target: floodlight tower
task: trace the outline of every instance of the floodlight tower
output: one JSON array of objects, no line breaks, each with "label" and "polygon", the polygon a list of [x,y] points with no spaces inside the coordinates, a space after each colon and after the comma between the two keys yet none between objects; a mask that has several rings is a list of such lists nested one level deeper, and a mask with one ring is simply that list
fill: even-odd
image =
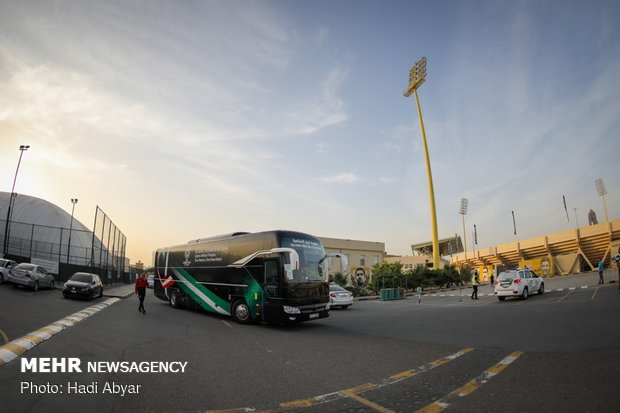
[{"label": "floodlight tower", "polygon": [[461,202],[460,213],[462,216],[463,231],[464,247],[465,255],[467,252],[466,234],[465,225],[465,220],[464,218],[467,213],[468,205],[468,199],[462,197]]},{"label": "floodlight tower", "polygon": [[6,255],[8,252],[8,243],[10,239],[9,235],[10,229],[10,222],[12,214],[11,211],[12,207],[14,204],[14,199],[16,195],[14,191],[17,177],[23,154],[23,152],[29,149],[30,145],[19,145],[20,154],[14,178],[10,197],[7,212],[7,216],[5,225],[5,229],[3,250],[3,254]]},{"label": "floodlight tower", "polygon": [[604,207],[606,219],[606,222],[609,222],[608,217],[607,208],[605,200],[605,197],[604,197],[607,193],[602,179],[597,179],[595,182],[596,187],[599,195],[602,199]]},{"label": "floodlight tower", "polygon": [[424,82],[426,78],[426,69],[427,59],[423,57],[415,63],[410,70],[408,88],[402,93],[406,98],[414,94],[421,131],[425,155],[429,192],[432,229],[433,265],[433,269],[439,269],[440,264],[438,235],[435,202],[433,183],[428,147],[425,132],[417,90]]}]

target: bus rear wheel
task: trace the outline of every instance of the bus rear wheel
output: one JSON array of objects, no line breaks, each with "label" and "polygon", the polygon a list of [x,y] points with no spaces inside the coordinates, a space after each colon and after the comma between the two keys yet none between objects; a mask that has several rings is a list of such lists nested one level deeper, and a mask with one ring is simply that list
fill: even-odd
[{"label": "bus rear wheel", "polygon": [[237,322],[243,324],[249,324],[251,321],[251,317],[250,310],[247,304],[243,300],[239,299],[233,303],[232,308],[231,314],[233,319]]}]

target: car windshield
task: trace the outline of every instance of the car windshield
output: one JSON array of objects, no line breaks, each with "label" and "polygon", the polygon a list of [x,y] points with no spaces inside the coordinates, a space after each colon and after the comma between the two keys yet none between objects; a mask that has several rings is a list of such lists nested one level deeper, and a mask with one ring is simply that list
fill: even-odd
[{"label": "car windshield", "polygon": [[498,277],[499,282],[511,282],[516,278],[518,278],[518,276],[516,272],[502,272]]},{"label": "car windshield", "polygon": [[338,285],[333,285],[333,284],[328,287],[330,287],[330,291],[347,291],[347,290]]},{"label": "car windshield", "polygon": [[19,264],[16,268],[29,271],[34,270],[36,266],[33,264],[21,263],[23,264]]},{"label": "car windshield", "polygon": [[8,262],[8,260],[2,259],[0,259],[0,266],[2,266],[2,267],[6,265]]},{"label": "car windshield", "polygon": [[92,282],[92,276],[88,274],[79,273],[75,273],[77,274],[72,275],[70,279],[71,281],[75,281],[88,283]]}]

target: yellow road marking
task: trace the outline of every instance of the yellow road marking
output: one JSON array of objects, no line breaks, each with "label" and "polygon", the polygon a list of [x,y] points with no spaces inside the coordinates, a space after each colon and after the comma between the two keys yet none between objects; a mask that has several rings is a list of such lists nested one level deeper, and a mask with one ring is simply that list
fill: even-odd
[{"label": "yellow road marking", "polygon": [[598,284],[596,288],[595,288],[591,298],[591,300],[595,300],[594,299],[598,291],[599,287]]},{"label": "yellow road marking", "polygon": [[479,376],[471,380],[461,387],[449,393],[445,396],[434,402],[416,411],[416,413],[439,413],[449,406],[449,401],[456,397],[464,397],[474,392],[482,385],[486,383],[522,355],[524,352],[517,351],[502,359],[500,362],[486,370]]},{"label": "yellow road marking", "polygon": [[409,378],[414,376],[418,373],[415,369],[411,369],[400,373],[398,373],[390,377],[390,382],[395,382]]},{"label": "yellow road marking", "polygon": [[371,390],[375,389],[379,386],[371,383],[367,383],[359,386],[343,390],[341,392],[349,395],[352,394],[357,394]]},{"label": "yellow road marking", "polygon": [[371,401],[361,397],[359,395],[345,391],[343,393],[348,397],[353,399],[364,405],[382,413],[395,413],[394,411],[379,405]]},{"label": "yellow road marking", "polygon": [[377,389],[393,384],[444,364],[474,350],[473,348],[464,348],[453,354],[433,361],[416,369],[412,369],[397,373],[381,381],[377,384],[372,383],[368,383],[335,392],[309,398],[296,400],[280,403],[279,407],[271,409],[259,409],[247,407],[216,410],[207,410],[207,413],[242,413],[246,412],[273,413],[300,408],[305,408],[331,402],[345,398],[350,398],[380,412],[391,413],[392,411],[360,396],[359,394]]},{"label": "yellow road marking", "polygon": [[2,336],[4,343],[2,344],[5,344],[9,342],[8,336],[3,332],[5,331],[0,330],[0,335]]}]

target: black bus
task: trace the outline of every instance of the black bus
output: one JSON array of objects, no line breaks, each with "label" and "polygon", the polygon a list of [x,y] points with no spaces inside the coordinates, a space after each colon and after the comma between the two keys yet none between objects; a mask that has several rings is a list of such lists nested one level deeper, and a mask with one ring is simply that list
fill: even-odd
[{"label": "black bus", "polygon": [[155,296],[169,302],[172,307],[185,306],[204,309],[211,312],[230,316],[239,323],[263,322],[280,324],[329,317],[329,291],[326,272],[327,256],[337,256],[343,260],[343,268],[347,268],[346,257],[341,254],[326,254],[323,245],[316,237],[303,233],[279,230],[256,233],[241,232],[214,237],[194,240],[184,244],[156,250],[154,267],[156,274],[154,286]]}]

